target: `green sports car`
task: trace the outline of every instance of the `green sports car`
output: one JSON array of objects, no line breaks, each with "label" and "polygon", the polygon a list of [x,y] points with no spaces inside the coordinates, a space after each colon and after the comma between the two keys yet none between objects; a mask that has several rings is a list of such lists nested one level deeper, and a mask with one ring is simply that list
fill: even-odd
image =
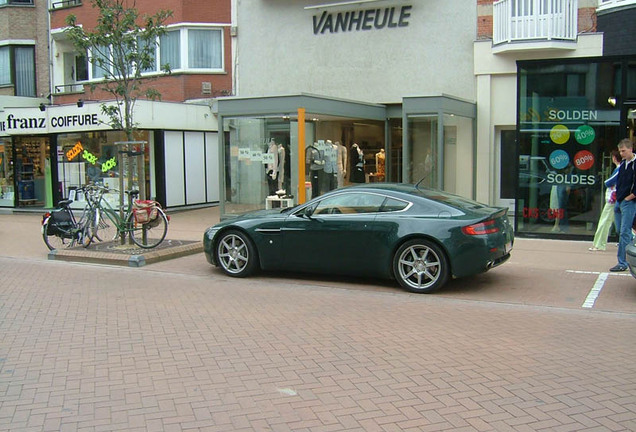
[{"label": "green sports car", "polygon": [[418,293],[430,293],[442,287],[450,277],[457,278],[477,274],[503,263],[510,257],[514,236],[505,208],[490,207],[468,199],[437,190],[420,188],[416,185],[404,184],[378,183],[346,187],[332,191],[292,208],[256,211],[223,221],[207,229],[204,235],[204,252],[209,263],[219,267],[227,274],[234,277],[246,277],[258,270],[278,270],[371,277],[394,278],[407,290]]}]

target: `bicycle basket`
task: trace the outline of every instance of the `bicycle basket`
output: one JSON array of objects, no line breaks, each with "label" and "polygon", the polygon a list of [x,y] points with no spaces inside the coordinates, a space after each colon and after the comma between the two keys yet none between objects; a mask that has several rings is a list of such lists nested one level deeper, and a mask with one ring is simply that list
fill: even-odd
[{"label": "bicycle basket", "polygon": [[59,235],[67,234],[71,230],[73,226],[72,217],[69,210],[65,209],[58,209],[52,211],[49,221],[49,227],[47,231],[49,235]]},{"label": "bicycle basket", "polygon": [[157,219],[158,213],[157,209],[159,205],[156,201],[150,200],[135,200],[133,204],[133,210],[134,214],[135,222],[139,224],[144,224],[149,223]]}]

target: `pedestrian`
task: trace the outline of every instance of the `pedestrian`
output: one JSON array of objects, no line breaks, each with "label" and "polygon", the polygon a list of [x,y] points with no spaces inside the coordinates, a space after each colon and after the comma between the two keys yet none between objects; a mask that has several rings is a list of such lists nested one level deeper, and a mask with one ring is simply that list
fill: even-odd
[{"label": "pedestrian", "polygon": [[610,155],[615,167],[610,176],[604,183],[606,188],[605,195],[605,204],[601,212],[598,223],[593,242],[593,246],[588,249],[591,251],[602,251],[606,250],[607,240],[611,227],[614,222],[614,208],[616,201],[616,185],[621,159],[620,153],[616,150],[612,150]]},{"label": "pedestrian", "polygon": [[626,248],[633,239],[632,226],[636,210],[636,175],[635,164],[636,156],[633,151],[633,145],[630,139],[622,139],[618,144],[618,150],[622,159],[619,170],[616,187],[615,219],[614,221],[616,230],[619,236],[619,241],[617,255],[618,264],[610,269],[611,272],[618,272],[627,271],[628,265],[626,258]]}]

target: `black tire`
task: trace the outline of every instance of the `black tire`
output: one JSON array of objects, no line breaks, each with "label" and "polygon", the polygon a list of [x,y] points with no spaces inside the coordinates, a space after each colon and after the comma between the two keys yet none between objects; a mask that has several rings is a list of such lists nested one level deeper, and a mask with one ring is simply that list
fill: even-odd
[{"label": "black tire", "polygon": [[75,239],[71,237],[73,236],[67,235],[60,234],[58,230],[53,231],[57,234],[49,234],[49,226],[50,228],[49,220],[42,225],[42,231],[43,239],[45,243],[49,250],[53,250],[69,248],[75,246]]},{"label": "black tire", "polygon": [[134,212],[131,212],[127,220],[127,225],[134,228],[130,232],[131,239],[136,245],[142,248],[153,248],[159,245],[165,238],[167,233],[168,223],[167,217],[161,209],[157,209],[158,211],[157,218],[150,222],[143,224],[137,224],[134,219]]},{"label": "black tire", "polygon": [[430,293],[435,291],[442,287],[448,279],[449,275],[449,265],[445,254],[438,245],[430,241],[422,239],[415,239],[406,242],[399,247],[394,256],[393,263],[393,267],[394,275],[400,285],[408,291],[416,293]]},{"label": "black tire", "polygon": [[232,230],[221,234],[215,246],[214,252],[216,261],[219,265],[223,272],[230,276],[239,278],[246,277],[254,273],[258,267],[258,256],[254,244],[246,235],[239,231]]}]

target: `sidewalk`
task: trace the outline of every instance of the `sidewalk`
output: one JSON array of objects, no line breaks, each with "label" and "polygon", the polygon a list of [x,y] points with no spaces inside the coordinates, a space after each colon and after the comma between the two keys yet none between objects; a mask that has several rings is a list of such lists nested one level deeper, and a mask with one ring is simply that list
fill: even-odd
[{"label": "sidewalk", "polygon": [[[605,272],[616,263],[616,246],[612,243],[608,244],[607,250],[602,252],[589,252],[590,242],[545,239],[516,238],[511,262],[523,262],[524,266],[534,267],[538,271],[556,269]],[[12,214],[0,214],[0,255],[19,257],[26,257],[47,259],[49,252],[41,237],[41,213],[14,213]],[[201,246],[204,229],[220,221],[219,208],[216,206],[190,210],[167,211],[171,218],[166,239],[194,242]],[[95,246],[90,246],[87,251],[94,250]],[[81,249],[80,253],[87,250]]]},{"label": "sidewalk", "polygon": [[[76,251],[65,251],[69,255],[69,260],[76,261],[107,262],[113,264],[128,265],[129,256],[143,255],[148,263],[158,260],[168,259],[202,251],[202,237],[205,229],[219,221],[219,207],[207,207],[202,209],[190,210],[168,211],[170,221],[164,247],[154,250],[145,250],[135,253],[110,253],[98,250],[99,248],[93,245],[86,249],[80,248]],[[63,257],[53,254],[49,257],[49,252],[42,238],[41,229],[42,213],[24,213],[0,214],[0,255],[8,256],[50,259],[59,259]]]}]

